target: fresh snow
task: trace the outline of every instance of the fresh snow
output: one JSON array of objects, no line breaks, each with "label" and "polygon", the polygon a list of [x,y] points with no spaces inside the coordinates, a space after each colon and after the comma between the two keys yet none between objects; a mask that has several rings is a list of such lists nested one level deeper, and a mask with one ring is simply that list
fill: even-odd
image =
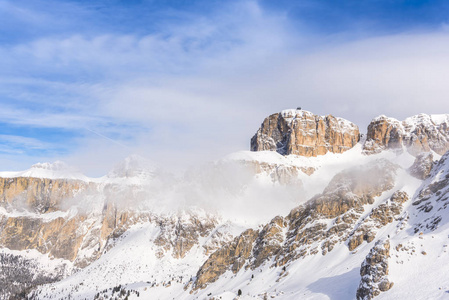
[{"label": "fresh snow", "polygon": [[90,181],[89,178],[76,170],[70,167],[62,161],[57,161],[53,163],[38,163],[34,165],[29,169],[24,171],[10,172],[0,172],[0,177],[6,178],[27,177],[39,178],[58,179],[69,179],[86,181]]},{"label": "fresh snow", "polygon": [[[290,124],[299,118],[303,118],[305,116],[309,118],[309,119],[313,119],[315,116],[312,112],[304,110],[294,109],[281,110],[280,115]],[[357,128],[358,128],[358,126],[348,120],[338,117],[336,117],[337,120],[340,128],[338,129],[345,131],[353,130]],[[319,118],[323,119],[327,116],[318,116]]]}]

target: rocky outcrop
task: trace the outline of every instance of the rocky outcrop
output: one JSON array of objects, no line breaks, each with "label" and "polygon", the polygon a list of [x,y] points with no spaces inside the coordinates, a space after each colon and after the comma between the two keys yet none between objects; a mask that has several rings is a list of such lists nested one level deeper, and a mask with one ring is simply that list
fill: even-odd
[{"label": "rocky outcrop", "polygon": [[449,150],[449,115],[434,115],[420,114],[401,121],[382,115],[372,120],[368,127],[367,137],[363,147],[367,154],[378,153],[386,149],[400,151],[404,148],[413,155],[417,155],[422,152],[428,152],[431,150],[441,155]]},{"label": "rocky outcrop", "polygon": [[[138,186],[128,185],[107,184],[103,185],[75,180],[49,179],[41,178],[19,177],[17,178],[0,178],[0,195],[2,209],[0,213],[0,247],[5,247],[12,250],[24,250],[35,249],[54,258],[59,258],[74,262],[76,267],[85,267],[114,245],[114,240],[121,236],[131,226],[139,222],[152,222],[159,225],[162,233],[155,239],[155,244],[160,247],[160,256],[170,250],[175,258],[182,258],[197,243],[199,238],[207,236],[216,225],[216,220],[212,218],[200,218],[193,214],[176,217],[155,215],[149,212],[141,212],[133,206],[140,197],[145,197],[145,190]],[[90,199],[94,199],[98,204],[92,204]]]},{"label": "rocky outcrop", "polygon": [[[15,178],[0,178],[0,203],[6,213],[0,215],[0,246],[15,250],[35,249],[42,253],[49,253],[51,257],[67,259],[74,262],[77,258],[78,253],[86,241],[85,237],[94,222],[92,220],[86,227],[86,214],[71,214],[67,211],[69,207],[68,202],[73,201],[74,198],[92,188],[95,189],[95,184],[85,182],[77,180],[53,179],[23,177]],[[96,258],[100,249],[91,254]]]},{"label": "rocky outcrop", "polygon": [[404,133],[402,124],[398,120],[381,115],[371,121],[368,127],[367,133],[366,140],[363,147],[367,153],[377,153],[385,149],[402,149],[403,139]]},{"label": "rocky outcrop", "polygon": [[164,251],[166,252],[171,250],[173,258],[182,258],[190,251],[193,246],[198,244],[199,238],[208,236],[217,224],[217,220],[209,216],[207,218],[201,219],[192,214],[193,215],[187,215],[169,218],[160,223],[161,232],[155,240],[154,243],[162,248],[157,253],[160,259],[164,255]]},{"label": "rocky outcrop", "polygon": [[361,281],[357,290],[356,296],[358,300],[368,300],[373,298],[383,292],[387,291],[392,288],[393,282],[388,281],[389,267],[388,261],[390,254],[390,244],[389,240],[379,240],[371,250],[362,264],[360,269]]},{"label": "rocky outcrop", "polygon": [[278,254],[282,249],[283,242],[285,239],[285,234],[287,229],[288,223],[283,217],[277,216],[266,225],[264,227],[258,236],[253,250],[253,259],[251,262],[251,266],[253,269],[258,267],[265,262],[270,258]]},{"label": "rocky outcrop", "polygon": [[370,213],[350,235],[348,242],[348,247],[350,251],[354,250],[365,241],[369,243],[375,239],[377,230],[394,221],[399,221],[402,210],[402,204],[409,200],[409,197],[407,193],[402,191],[396,191],[391,197],[390,199],[372,209]]},{"label": "rocky outcrop", "polygon": [[237,237],[231,242],[227,244],[212,254],[210,256],[197,273],[196,280],[193,286],[193,289],[205,288],[207,284],[215,281],[228,270],[230,270],[234,273],[236,273],[245,265],[246,259],[248,259],[251,254],[253,243],[258,236],[258,232],[252,229],[248,229],[239,236]]},{"label": "rocky outcrop", "polygon": [[422,213],[426,214],[426,218],[420,222],[416,224],[414,229],[415,233],[435,230],[448,221],[446,217],[449,207],[449,152],[447,152],[438,162],[434,164],[429,176],[423,183],[412,204],[416,207],[417,213]]},{"label": "rocky outcrop", "polygon": [[[363,166],[339,173],[332,180],[322,194],[316,196],[304,204],[292,210],[287,217],[276,217],[260,231],[249,230],[244,233],[212,254],[199,270],[194,285],[194,289],[204,288],[208,284],[215,281],[228,270],[236,272],[245,265],[245,269],[254,269],[265,263],[269,262],[274,266],[283,266],[302,257],[319,253],[325,254],[332,250],[337,243],[345,243],[353,235],[357,224],[364,221],[361,217],[364,211],[364,205],[374,203],[374,198],[393,188],[395,181],[397,166],[385,160],[379,160]],[[382,216],[382,212],[391,212],[391,216],[397,215],[400,204],[408,199],[406,193],[398,192],[389,199],[393,203],[390,207],[371,211],[371,218],[375,220],[380,224],[388,224],[391,218]],[[244,253],[235,250],[238,245],[243,245]]]},{"label": "rocky outcrop", "polygon": [[337,153],[345,152],[355,146],[359,140],[359,128],[354,124],[341,118],[336,118],[331,115],[325,116],[321,116],[315,115],[310,112],[301,110],[286,110],[272,115],[266,118],[257,132],[251,140],[251,151],[265,151],[263,150],[275,151],[284,155],[292,154],[310,157],[311,156],[323,155],[328,152]]},{"label": "rocky outcrop", "polygon": [[26,217],[10,217],[1,219],[1,227],[0,244],[12,250],[18,250],[35,249],[43,253],[50,253],[53,257],[66,259],[74,262],[84,236],[85,235],[79,233],[78,229],[84,220],[84,217],[74,218],[67,220],[61,217],[47,222],[41,219]]},{"label": "rocky outcrop", "polygon": [[423,180],[427,178],[430,174],[433,166],[433,157],[432,153],[428,152],[423,152],[425,153],[418,154],[413,164],[409,169],[409,173],[413,176],[419,179]]},{"label": "rocky outcrop", "polygon": [[[291,211],[287,218],[289,222],[289,227],[283,249],[276,257],[277,265],[283,265],[292,260],[297,259],[305,255],[315,253],[321,250],[323,255],[332,250],[335,244],[347,241],[357,224],[361,221],[361,217],[364,211],[364,205],[374,203],[374,198],[381,195],[385,191],[392,189],[395,181],[397,166],[385,160],[379,160],[367,165],[341,172],[334,177],[321,195],[316,196],[305,204]],[[318,242],[320,243],[320,249],[311,246]],[[331,225],[324,225],[331,220]]]}]

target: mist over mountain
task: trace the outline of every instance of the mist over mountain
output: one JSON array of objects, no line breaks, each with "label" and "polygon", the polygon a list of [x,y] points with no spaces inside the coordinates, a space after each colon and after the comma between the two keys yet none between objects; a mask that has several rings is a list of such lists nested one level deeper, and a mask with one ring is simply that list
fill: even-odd
[{"label": "mist over mountain", "polygon": [[0,173],[0,255],[2,286],[0,293],[1,299],[230,299],[402,299],[410,297],[417,299],[444,298],[448,291],[445,281],[449,232],[447,205],[447,142],[449,135],[446,115],[417,115],[402,122],[385,116],[375,117],[367,128],[367,135],[361,134],[354,123],[337,117],[316,115],[299,109],[290,109],[268,116],[251,140],[251,150],[232,153],[219,160],[195,166],[180,174],[172,174],[141,156],[133,155],[115,165],[107,175],[96,178],[87,177],[62,162],[36,164],[26,171]]}]

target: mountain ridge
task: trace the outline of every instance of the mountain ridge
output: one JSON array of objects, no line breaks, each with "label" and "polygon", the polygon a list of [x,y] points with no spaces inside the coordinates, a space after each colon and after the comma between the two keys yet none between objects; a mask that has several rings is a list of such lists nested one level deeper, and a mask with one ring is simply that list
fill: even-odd
[{"label": "mountain ridge", "polygon": [[[448,153],[441,156],[432,149],[438,141],[444,146],[446,134],[443,117],[437,118],[441,126],[434,135],[434,124],[420,124],[430,118],[424,117],[412,119],[418,123],[408,127],[410,140],[426,141],[429,147],[415,147],[402,141],[398,147],[382,137],[375,142],[381,151],[370,151],[359,137],[357,143],[348,149],[330,147],[325,154],[313,156],[284,155],[275,150],[258,152],[250,151],[235,153],[213,163],[188,172],[183,177],[167,179],[150,164],[140,164],[141,158],[131,157],[100,180],[84,180],[23,177],[2,177],[3,195],[0,205],[0,262],[5,269],[26,268],[28,275],[10,282],[11,288],[0,290],[1,300],[25,292],[29,299],[99,298],[138,299],[138,295],[148,299],[218,299],[234,299],[242,291],[241,299],[277,298],[282,299],[356,299],[386,298],[399,299],[413,291],[422,297],[443,297],[447,290],[437,278],[437,273],[449,273],[436,267],[449,262],[446,252],[449,230],[447,206],[449,197],[447,167]],[[417,274],[411,266],[415,263],[426,269],[435,282],[426,281],[426,286],[416,285]],[[395,128],[396,121],[386,120],[388,126],[375,129],[384,137],[391,132],[383,128]],[[302,115],[310,122],[309,112],[301,112],[294,122],[300,127]],[[413,138],[417,128],[427,135],[426,139]],[[316,126],[322,126],[324,118],[314,118]],[[254,222],[247,222],[251,213],[257,217]],[[408,282],[399,276],[405,269]],[[160,210],[163,206],[173,207],[169,211]],[[56,261],[52,266],[45,262],[50,259]],[[373,119],[373,124],[387,117]]]}]

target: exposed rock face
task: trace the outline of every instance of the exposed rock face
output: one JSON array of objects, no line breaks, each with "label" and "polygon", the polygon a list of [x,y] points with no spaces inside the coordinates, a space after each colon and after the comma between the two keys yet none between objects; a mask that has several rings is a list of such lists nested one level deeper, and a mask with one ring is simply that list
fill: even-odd
[{"label": "exposed rock face", "polygon": [[423,185],[420,189],[417,196],[412,203],[416,208],[419,213],[426,213],[426,220],[416,224],[414,229],[415,233],[426,231],[434,231],[448,221],[446,217],[449,207],[449,152],[447,152],[433,167],[426,181],[424,181]]},{"label": "exposed rock face", "polygon": [[0,178],[0,206],[6,207],[11,206],[21,208],[27,208],[37,213],[44,213],[57,210],[63,200],[72,198],[78,192],[87,188],[89,184],[85,182],[75,180],[55,179],[33,178],[28,177],[8,178]]},{"label": "exposed rock face", "polygon": [[358,287],[356,296],[358,300],[368,300],[373,298],[383,292],[388,291],[394,284],[388,280],[389,269],[388,266],[388,261],[390,250],[390,244],[389,240],[379,240],[371,250],[364,261],[361,266],[360,274],[362,278],[359,287]]},{"label": "exposed rock face", "polygon": [[351,251],[355,249],[365,241],[369,243],[374,240],[376,234],[376,230],[379,229],[392,222],[400,220],[400,215],[402,211],[402,204],[409,200],[409,197],[407,193],[402,191],[396,191],[391,197],[389,201],[387,201],[372,209],[371,213],[361,222],[357,229],[352,232],[348,241],[348,247]]},{"label": "exposed rock face", "polygon": [[310,157],[311,156],[323,155],[328,152],[337,153],[345,152],[355,146],[359,140],[359,128],[354,124],[341,118],[336,118],[331,115],[325,116],[318,116],[306,111],[298,110],[286,110],[272,115],[266,118],[257,132],[251,140],[251,151],[262,151],[266,150],[275,151],[284,155],[292,154]]},{"label": "exposed rock face", "polygon": [[52,257],[65,259],[74,262],[76,266],[83,267],[99,257],[103,248],[105,247],[109,239],[117,236],[122,233],[131,225],[139,220],[139,218],[135,218],[131,220],[127,218],[128,213],[123,211],[118,213],[113,204],[105,204],[104,214],[95,215],[95,218],[88,218],[88,215],[83,213],[72,215],[59,211],[60,216],[56,217],[28,216],[0,216],[0,245],[13,250],[20,250],[35,249],[44,254],[49,253]]},{"label": "exposed rock face", "polygon": [[219,277],[227,271],[229,267],[236,274],[244,265],[247,258],[251,255],[252,245],[256,238],[257,238],[258,232],[251,229],[248,229],[239,236],[237,237],[231,242],[227,244],[212,254],[197,273],[197,279],[194,284],[194,289],[203,288],[209,283],[216,281]]},{"label": "exposed rock face", "polygon": [[20,210],[23,214],[0,214],[0,246],[15,250],[35,249],[43,253],[49,253],[54,257],[74,261],[81,247],[87,232],[80,229],[81,225],[86,220],[86,216],[82,214],[76,215],[69,215],[61,206],[65,200],[73,199],[75,195],[83,192],[92,187],[92,185],[83,181],[73,180],[20,177],[16,178],[0,178],[0,194],[1,200],[0,205],[7,210]]},{"label": "exposed rock face", "polygon": [[366,140],[364,145],[364,149],[369,153],[377,153],[385,149],[402,149],[403,137],[403,128],[401,122],[395,119],[389,118],[383,115],[381,115],[371,121],[368,127],[367,135]]},{"label": "exposed rock face", "polygon": [[432,150],[441,155],[449,150],[449,115],[434,115],[420,114],[415,116],[408,118],[401,122],[393,118],[390,118],[383,115],[372,120],[368,127],[367,138],[364,145],[365,152],[369,154],[381,152],[386,149],[401,151],[404,146],[411,154],[416,155],[422,152],[428,152]]},{"label": "exposed rock face", "polygon": [[420,154],[416,157],[416,158],[413,164],[409,169],[410,174],[415,177],[422,180],[426,179],[430,174],[433,166],[433,155],[429,152],[425,152]]},{"label": "exposed rock face", "polygon": [[206,219],[200,219],[194,215],[187,215],[174,218],[170,218],[161,223],[161,231],[159,235],[155,240],[155,244],[162,247],[158,253],[159,257],[161,257],[165,254],[163,250],[167,251],[172,250],[172,256],[175,258],[183,258],[191,249],[194,245],[198,244],[198,240],[200,237],[204,237],[210,234],[211,230],[215,228],[217,224],[216,220],[214,218],[210,217]]},{"label": "exposed rock face", "polygon": [[0,224],[1,228],[0,244],[5,247],[14,250],[36,249],[43,253],[49,253],[54,257],[67,259],[71,261],[75,260],[78,251],[84,235],[77,233],[78,227],[82,222],[84,218],[74,218],[67,220],[61,217],[54,219],[49,222],[40,219],[25,217],[12,217],[2,219]]},{"label": "exposed rock face", "polygon": [[276,255],[282,250],[282,245],[285,238],[285,234],[287,229],[288,223],[283,217],[277,216],[266,225],[264,227],[258,236],[253,250],[253,255],[252,268],[256,268],[258,267],[269,259],[269,257]]},{"label": "exposed rock face", "polygon": [[[35,249],[44,254],[74,262],[76,267],[84,267],[99,257],[103,251],[112,247],[113,241],[127,230],[131,226],[139,222],[152,222],[161,226],[161,232],[154,243],[160,246],[160,256],[167,251],[172,251],[172,255],[176,258],[181,258],[197,243],[199,238],[208,235],[216,225],[216,220],[212,218],[199,218],[193,214],[178,217],[154,215],[148,212],[141,212],[125,205],[130,204],[144,192],[139,187],[108,184],[101,186],[97,184],[74,180],[58,180],[21,177],[17,178],[0,178],[0,204],[4,209],[4,213],[0,213],[0,246],[13,250]],[[78,203],[78,199],[96,199],[99,203],[97,208],[82,210],[83,205]],[[71,210],[70,203],[77,204],[76,210]],[[125,203],[118,199],[127,199]],[[13,213],[17,211],[22,213]]]},{"label": "exposed rock face", "polygon": [[[276,217],[260,231],[249,230],[244,233],[212,254],[199,270],[193,289],[204,288],[207,284],[215,281],[228,270],[236,272],[242,267],[254,269],[265,263],[269,262],[276,266],[282,266],[307,255],[313,255],[320,252],[324,255],[333,249],[335,244],[349,241],[355,231],[356,225],[363,221],[361,217],[364,211],[363,205],[374,203],[374,198],[394,186],[397,166],[385,160],[379,160],[373,163],[337,174],[332,180],[322,194],[313,198],[306,203],[292,210],[287,217]],[[398,213],[400,204],[408,198],[405,193],[397,192],[390,200],[393,204],[384,210],[380,209],[371,213],[371,218],[377,220],[380,225],[389,223],[390,219],[382,215],[382,211],[387,211],[393,216]],[[244,253],[237,251],[237,245],[242,245],[241,249],[245,249]],[[332,223],[329,227],[326,223]]]}]

